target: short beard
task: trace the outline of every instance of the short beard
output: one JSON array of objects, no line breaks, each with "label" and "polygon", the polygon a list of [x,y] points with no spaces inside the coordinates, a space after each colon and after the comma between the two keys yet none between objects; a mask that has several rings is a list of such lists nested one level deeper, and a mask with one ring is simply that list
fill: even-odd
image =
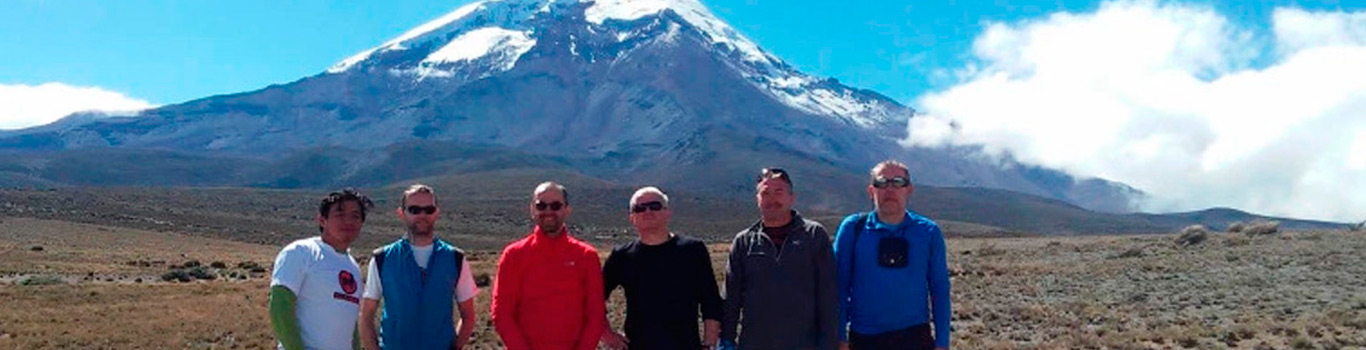
[{"label": "short beard", "polygon": [[543,220],[538,220],[537,225],[541,230],[543,232],[553,234],[558,232],[560,228],[564,226],[563,221],[555,221],[554,223],[550,223],[556,227],[548,227],[542,224]]},{"label": "short beard", "polygon": [[416,223],[411,223],[407,225],[407,231],[410,236],[419,236],[423,237],[432,236],[434,233],[434,226],[426,232],[422,232],[418,230]]},{"label": "short beard", "polygon": [[890,214],[905,211],[906,209],[905,205],[896,203],[878,203],[875,207],[875,211],[881,213]]}]

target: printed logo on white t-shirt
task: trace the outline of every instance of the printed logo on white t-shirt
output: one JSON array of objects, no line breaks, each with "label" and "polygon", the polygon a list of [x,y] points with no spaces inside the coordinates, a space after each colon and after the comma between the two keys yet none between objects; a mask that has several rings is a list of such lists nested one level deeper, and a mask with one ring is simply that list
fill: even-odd
[{"label": "printed logo on white t-shirt", "polygon": [[343,269],[338,275],[338,282],[340,287],[344,293],[334,292],[332,296],[336,299],[350,302],[355,304],[359,304],[359,298],[353,295],[358,291],[357,281],[352,273]]}]

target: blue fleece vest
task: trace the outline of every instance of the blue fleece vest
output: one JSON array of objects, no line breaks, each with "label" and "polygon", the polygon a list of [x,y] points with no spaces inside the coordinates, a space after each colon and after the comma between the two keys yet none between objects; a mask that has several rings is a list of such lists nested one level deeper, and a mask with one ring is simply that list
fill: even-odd
[{"label": "blue fleece vest", "polygon": [[424,272],[416,263],[409,240],[405,238],[376,250],[372,262],[376,264],[382,289],[382,310],[380,328],[380,346],[386,350],[433,349],[448,349],[455,339],[453,314],[455,286],[460,275],[461,263],[464,259],[461,251],[439,239],[434,241],[434,249]]}]

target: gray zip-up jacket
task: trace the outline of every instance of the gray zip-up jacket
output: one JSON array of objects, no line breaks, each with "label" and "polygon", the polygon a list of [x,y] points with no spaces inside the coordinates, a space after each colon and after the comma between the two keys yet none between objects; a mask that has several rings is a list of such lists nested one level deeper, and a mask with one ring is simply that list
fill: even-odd
[{"label": "gray zip-up jacket", "polygon": [[742,350],[834,350],[838,348],[837,322],[838,310],[835,265],[832,246],[828,234],[823,226],[815,221],[805,220],[794,211],[793,221],[780,229],[788,231],[782,249],[777,249],[760,222],[737,234],[733,242],[726,271],[724,311],[720,339],[735,341],[737,333],[737,325],[741,327],[738,346]]}]

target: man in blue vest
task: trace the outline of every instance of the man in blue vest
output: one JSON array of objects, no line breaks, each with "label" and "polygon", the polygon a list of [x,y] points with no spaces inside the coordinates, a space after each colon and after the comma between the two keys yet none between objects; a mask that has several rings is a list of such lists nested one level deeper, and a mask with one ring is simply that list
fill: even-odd
[{"label": "man in blue vest", "polygon": [[[429,186],[417,184],[404,191],[397,213],[409,232],[397,241],[375,250],[368,268],[367,282],[361,306],[359,327],[363,342],[367,349],[401,350],[412,349],[462,349],[468,342],[475,324],[473,298],[478,292],[463,252],[445,241],[435,238],[434,227],[440,214],[436,194]],[[375,323],[375,312],[382,298],[383,306],[377,333]],[[455,329],[452,310],[457,306],[460,318],[458,335]]]}]

